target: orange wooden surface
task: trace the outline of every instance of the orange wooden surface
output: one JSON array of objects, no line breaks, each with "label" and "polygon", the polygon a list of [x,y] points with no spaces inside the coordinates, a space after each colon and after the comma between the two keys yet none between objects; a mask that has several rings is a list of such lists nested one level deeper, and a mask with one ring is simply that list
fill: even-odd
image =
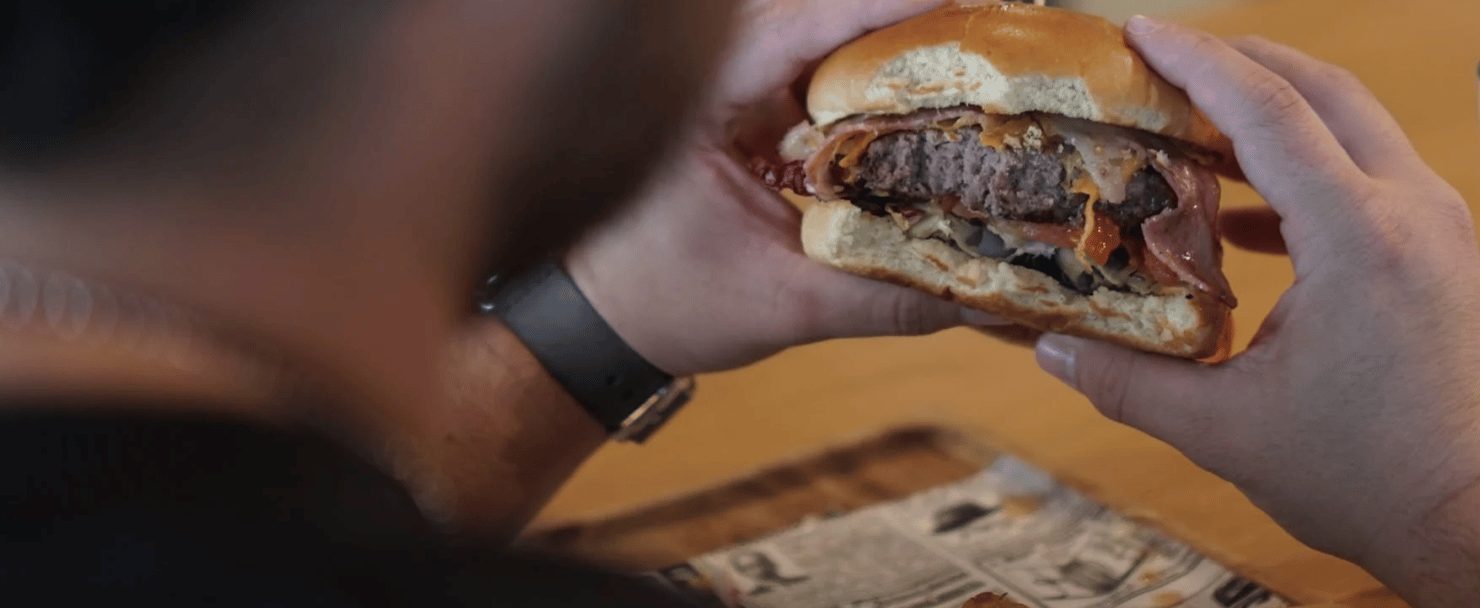
[{"label": "orange wooden surface", "polygon": [[[646,447],[610,446],[597,455],[542,513],[539,523],[595,517],[733,478],[767,464],[899,424],[917,422],[945,424],[979,436],[1020,455],[1116,507],[1144,517],[1283,591],[1295,589],[1308,601],[1337,600],[1377,588],[1358,568],[1307,549],[1286,535],[1228,485],[1195,468],[1173,450],[1138,433],[1104,421],[1080,398],[1036,370],[1029,351],[996,343],[965,329],[926,338],[853,340],[798,348],[750,368],[701,378],[699,399]],[[1401,121],[1429,162],[1475,204],[1480,201],[1480,131],[1477,124],[1476,63],[1480,58],[1480,1],[1274,0],[1244,3],[1186,19],[1222,34],[1256,33],[1350,68],[1366,81]],[[1246,340],[1292,278],[1286,260],[1231,250],[1225,266],[1243,304],[1235,315],[1241,338]],[[1225,189],[1225,206],[1259,205],[1257,194],[1234,184]]]},{"label": "orange wooden surface", "polygon": [[952,429],[913,427],[826,449],[795,460],[779,462],[736,481],[598,521],[585,521],[546,530],[522,539],[529,548],[586,561],[619,570],[651,570],[670,566],[712,551],[765,537],[822,514],[849,512],[880,503],[894,501],[925,490],[960,481],[991,465],[1001,455],[978,439]]}]

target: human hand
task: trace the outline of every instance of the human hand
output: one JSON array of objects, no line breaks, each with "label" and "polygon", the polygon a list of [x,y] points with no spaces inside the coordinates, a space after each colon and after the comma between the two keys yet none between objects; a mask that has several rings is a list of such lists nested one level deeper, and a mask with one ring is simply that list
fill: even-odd
[{"label": "human hand", "polygon": [[1480,593],[1475,573],[1480,537],[1480,308],[1480,256],[1470,213],[1463,198],[1424,164],[1391,116],[1350,73],[1258,38],[1229,44],[1192,29],[1137,18],[1127,26],[1128,38],[1163,76],[1183,89],[1233,141],[1243,172],[1279,216],[1280,240],[1247,233],[1248,221],[1227,224],[1231,239],[1287,249],[1297,276],[1245,352],[1220,366],[1204,366],[1061,336],[1044,337],[1037,354],[1043,368],[1086,394],[1104,414],[1177,446],[1196,463],[1231,481],[1298,538],[1361,564],[1417,605],[1474,605]]},{"label": "human hand", "polygon": [[855,36],[936,7],[941,0],[872,0],[841,5],[824,0],[747,0],[741,9],[738,36],[714,83],[714,93],[681,145],[632,207],[579,243],[565,260],[571,275],[602,315],[639,352],[663,370],[679,375],[730,368],[752,362],[792,345],[836,337],[929,333],[968,321],[983,326],[992,318],[916,291],[854,276],[813,263],[800,249],[800,214],[790,203],[758,183],[747,170],[742,151],[774,150],[782,132],[805,117],[788,89],[811,64]]}]

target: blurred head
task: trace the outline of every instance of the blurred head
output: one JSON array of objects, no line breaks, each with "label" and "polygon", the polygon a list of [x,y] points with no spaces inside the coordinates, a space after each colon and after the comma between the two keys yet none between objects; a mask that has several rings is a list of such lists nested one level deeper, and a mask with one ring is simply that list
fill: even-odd
[{"label": "blurred head", "polygon": [[[13,178],[68,174],[73,170],[110,169],[196,182],[231,183],[263,178],[308,177],[297,163],[315,160],[303,144],[320,144],[339,161],[353,158],[353,148],[374,144],[391,121],[343,123],[377,99],[413,102],[418,91],[397,90],[397,85],[441,85],[420,94],[464,95],[463,110],[481,106],[481,114],[444,117],[503,145],[499,150],[464,149],[465,154],[481,156],[485,192],[468,192],[494,220],[484,243],[494,262],[547,248],[617,204],[657,157],[653,143],[666,141],[688,108],[722,39],[725,11],[710,4],[668,0],[634,3],[576,0],[542,2],[458,0],[16,0],[0,6],[0,28],[8,30],[0,48],[0,68],[8,85],[0,89],[0,165]],[[432,101],[393,108],[404,113],[432,110]],[[435,116],[404,119],[431,127]],[[428,150],[404,147],[402,157]],[[421,80],[396,71],[421,73]],[[452,142],[422,141],[428,147]]]},{"label": "blurred head", "polygon": [[[729,4],[691,1],[525,0],[17,0],[0,5],[0,165],[1,213],[46,219],[48,227],[97,226],[56,256],[89,257],[109,274],[192,295],[190,304],[237,312],[235,322],[276,319],[278,334],[330,341],[361,356],[367,374],[414,374],[469,307],[468,299],[481,273],[554,251],[625,199],[656,160],[702,89],[704,75],[723,42]],[[29,257],[47,257],[58,230],[32,230],[6,240]]]}]

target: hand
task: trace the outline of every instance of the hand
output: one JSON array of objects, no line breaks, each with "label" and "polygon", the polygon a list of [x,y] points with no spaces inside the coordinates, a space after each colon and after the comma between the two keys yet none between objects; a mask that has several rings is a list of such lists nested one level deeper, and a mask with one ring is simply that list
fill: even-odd
[{"label": "hand", "polygon": [[1087,395],[1104,414],[1169,442],[1202,466],[1233,482],[1293,534],[1317,548],[1357,561],[1417,605],[1474,605],[1480,595],[1475,569],[1480,542],[1480,280],[1480,256],[1467,203],[1423,163],[1390,115],[1352,75],[1287,48],[1257,39],[1230,44],[1191,29],[1137,18],[1127,27],[1129,39],[1156,70],[1184,90],[1234,142],[1242,171],[1279,216],[1280,240],[1248,231],[1264,223],[1246,214],[1227,224],[1235,241],[1252,242],[1262,249],[1288,249],[1297,277],[1244,353],[1215,368],[1059,336],[1044,337],[1037,347],[1041,366]]},{"label": "hand", "polygon": [[[963,322],[962,308],[922,293],[845,274],[809,261],[800,249],[799,212],[785,200],[757,183],[746,169],[736,142],[773,151],[782,131],[804,118],[788,89],[811,63],[860,34],[938,6],[940,0],[872,0],[841,5],[823,0],[747,0],[740,11],[741,21],[733,50],[716,77],[715,93],[682,144],[632,208],[579,243],[566,260],[574,279],[604,317],[635,349],[664,370],[678,375],[737,367],[796,344],[838,337],[934,332]],[[979,325],[990,321],[985,315],[966,314]]]}]

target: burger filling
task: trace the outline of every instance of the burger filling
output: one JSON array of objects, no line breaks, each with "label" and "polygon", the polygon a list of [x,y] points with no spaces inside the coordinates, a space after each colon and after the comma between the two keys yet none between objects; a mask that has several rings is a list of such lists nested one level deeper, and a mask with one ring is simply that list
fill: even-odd
[{"label": "burger filling", "polygon": [[[852,186],[865,197],[925,201],[951,198],[963,207],[961,213],[1036,223],[1082,225],[1088,194],[1065,187],[1074,180],[1070,169],[1077,164],[1076,153],[1070,148],[1050,149],[1018,147],[993,148],[982,144],[981,129],[973,127],[953,133],[937,130],[902,132],[880,137],[869,146],[858,163]],[[1123,229],[1135,228],[1145,220],[1175,206],[1175,195],[1163,177],[1147,167],[1135,172],[1126,185],[1126,199],[1118,204],[1096,201],[1096,211],[1106,215]]]},{"label": "burger filling", "polygon": [[782,148],[790,166],[761,166],[758,171],[769,183],[828,200],[845,199],[878,216],[890,218],[911,237],[943,241],[972,256],[998,259],[1049,275],[1066,288],[1086,295],[1104,289],[1150,295],[1170,286],[1190,286],[1234,305],[1221,269],[1221,252],[1214,228],[1219,193],[1216,179],[1201,165],[1188,158],[1198,152],[1142,132],[1048,115],[1001,116],[960,109],[928,111],[905,117],[855,119],[832,125],[826,135],[805,125],[791,132]]}]

